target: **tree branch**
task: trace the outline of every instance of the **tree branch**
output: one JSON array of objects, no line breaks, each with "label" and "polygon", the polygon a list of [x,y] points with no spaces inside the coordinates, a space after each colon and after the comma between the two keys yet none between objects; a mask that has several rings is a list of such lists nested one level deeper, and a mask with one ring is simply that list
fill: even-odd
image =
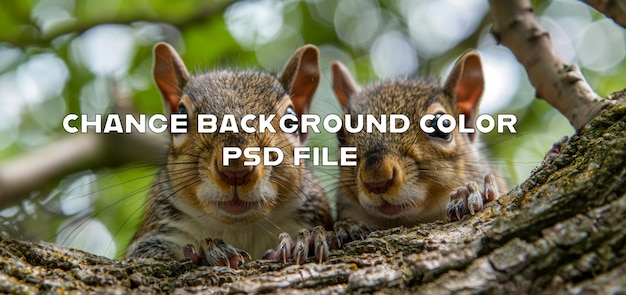
[{"label": "tree branch", "polygon": [[622,0],[582,0],[590,6],[594,8],[624,28],[626,28],[626,2]]},{"label": "tree branch", "polygon": [[607,102],[600,99],[587,83],[579,69],[576,65],[568,65],[557,55],[554,49],[548,32],[544,31],[535,20],[532,14],[534,10],[528,0],[490,0],[491,12],[493,19],[492,34],[498,42],[509,48],[515,55],[518,60],[525,68],[531,82],[536,90],[536,96],[545,100],[567,117],[572,125],[579,130],[592,119]]},{"label": "tree branch", "polygon": [[[71,135],[60,139],[46,146],[0,163],[0,208],[12,205],[27,197],[30,192],[40,190],[55,183],[67,175],[89,169],[96,169],[104,167],[112,167],[132,163],[141,163],[158,166],[166,162],[166,153],[169,142],[165,135],[152,133],[148,131],[144,133],[134,132],[120,134],[116,133],[100,134],[90,133]],[[136,111],[131,99],[121,94],[117,82],[113,79],[111,86],[113,105],[111,114],[119,114],[122,127],[126,125],[125,114],[133,114],[136,118]]]},{"label": "tree branch", "polygon": [[45,147],[14,158],[0,164],[0,209],[16,203],[31,192],[42,189],[59,180],[66,175],[84,170],[115,166],[135,162],[158,165],[164,162],[167,146],[167,139],[160,135],[134,132],[129,134],[79,134],[61,139]]}]

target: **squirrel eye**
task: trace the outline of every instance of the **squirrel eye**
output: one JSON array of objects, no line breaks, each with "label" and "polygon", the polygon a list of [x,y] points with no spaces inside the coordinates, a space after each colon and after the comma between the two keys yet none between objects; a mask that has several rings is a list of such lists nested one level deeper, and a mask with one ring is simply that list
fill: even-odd
[{"label": "squirrel eye", "polygon": [[[298,125],[298,121],[296,120],[287,119],[286,121],[285,119],[285,127],[291,128]],[[290,115],[297,116],[297,115],[293,107],[291,107],[291,106],[287,108],[285,112],[285,115]],[[296,132],[297,134],[297,131]]]},{"label": "squirrel eye", "polygon": [[[448,141],[452,140],[452,133],[445,133],[440,130],[437,125],[438,121],[441,119],[442,113],[436,113],[438,114],[434,114],[435,118],[426,122],[427,126],[431,127],[435,129],[435,131],[431,133],[428,133],[428,136],[441,139]],[[451,122],[447,119],[442,120],[442,126],[447,127],[451,126]]]},{"label": "squirrel eye", "polygon": [[[183,126],[179,125],[181,127],[185,126],[184,127],[185,131],[181,132],[179,131],[175,132],[171,132],[175,140],[174,143],[176,145],[180,144],[181,140],[185,138],[185,134],[187,134],[188,130],[188,118],[188,114],[187,109],[183,103],[181,102],[178,106],[177,111],[171,115],[184,115],[182,116],[176,116],[176,119],[178,123],[184,123],[184,125]],[[171,119],[174,120],[174,118]]]},{"label": "squirrel eye", "polygon": [[178,109],[177,113],[180,114],[187,114],[187,110],[185,106],[182,104],[180,104],[178,108]]},{"label": "squirrel eye", "polygon": [[[188,113],[186,107],[181,103],[178,107],[178,109],[176,113],[179,114],[187,115]],[[182,120],[181,121],[187,122],[188,118],[188,116],[184,116],[186,117]]]}]

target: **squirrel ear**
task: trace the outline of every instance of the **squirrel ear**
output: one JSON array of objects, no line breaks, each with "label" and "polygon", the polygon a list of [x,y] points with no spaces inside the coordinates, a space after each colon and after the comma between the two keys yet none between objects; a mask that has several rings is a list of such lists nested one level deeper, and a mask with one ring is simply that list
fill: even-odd
[{"label": "squirrel ear", "polygon": [[355,83],[346,67],[338,61],[332,62],[332,68],[333,90],[342,108],[345,108],[348,103],[349,98],[356,93],[360,91],[360,87]]},{"label": "squirrel ear", "polygon": [[168,44],[163,42],[160,42],[155,45],[153,50],[154,54],[154,62],[153,73],[156,84],[164,100],[167,109],[169,113],[177,112],[178,106],[180,99],[182,88],[186,85],[189,80],[189,74],[183,62],[173,47]]},{"label": "squirrel ear", "polygon": [[[480,57],[477,51],[469,51],[461,56],[454,66],[444,86],[444,91],[448,96],[453,98],[453,102],[460,114],[466,115],[467,128],[474,128],[474,121],[478,108],[479,103],[484,87],[484,80]],[[476,136],[470,133],[470,138],[472,139]]]},{"label": "squirrel ear", "polygon": [[299,115],[308,112],[312,100],[320,80],[319,53],[317,47],[310,45],[306,45],[301,47],[293,54],[280,75],[280,80],[284,87],[288,90],[295,108],[295,112]]}]

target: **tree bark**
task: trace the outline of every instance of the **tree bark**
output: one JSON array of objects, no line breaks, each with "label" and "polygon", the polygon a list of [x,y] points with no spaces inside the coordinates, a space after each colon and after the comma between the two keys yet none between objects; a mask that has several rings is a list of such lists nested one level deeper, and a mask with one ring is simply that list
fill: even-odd
[{"label": "tree bark", "polygon": [[497,42],[509,48],[524,67],[532,84],[536,90],[536,97],[544,99],[565,116],[576,130],[580,129],[596,116],[599,111],[607,101],[601,99],[591,88],[585,80],[580,70],[576,64],[567,64],[559,57],[554,49],[548,32],[542,29],[533,16],[534,9],[529,0],[489,0],[493,22],[491,32]]},{"label": "tree bark", "polygon": [[626,2],[622,0],[582,0],[587,4],[614,21],[617,24],[626,29]]},{"label": "tree bark", "polygon": [[[149,132],[133,132],[131,133],[110,133],[106,134],[80,133],[65,137],[51,144],[0,163],[0,208],[6,207],[17,204],[30,195],[29,193],[46,187],[73,173],[86,170],[119,165],[136,162],[157,167],[167,161],[166,155],[169,144],[166,136]],[[137,121],[137,114],[129,99],[122,97],[117,91],[114,83],[114,105],[111,113],[119,115],[124,126],[125,124],[125,114],[134,115]]]},{"label": "tree bark", "polygon": [[221,267],[197,267],[189,262],[159,261],[148,259],[113,260],[47,243],[36,243],[14,240],[0,240],[0,292],[19,293],[41,290],[57,292],[79,290],[112,293],[145,292],[273,292],[302,293],[372,292],[379,291],[403,293],[408,291],[427,294],[476,293],[611,293],[626,289],[626,149],[626,90],[609,97],[616,103],[607,106],[563,146],[559,153],[548,156],[526,181],[474,216],[468,216],[457,222],[424,224],[410,229],[396,228],[372,233],[366,240],[349,243],[344,250],[333,252],[325,264],[308,263],[301,266],[260,260],[246,263],[241,270],[233,270]]}]

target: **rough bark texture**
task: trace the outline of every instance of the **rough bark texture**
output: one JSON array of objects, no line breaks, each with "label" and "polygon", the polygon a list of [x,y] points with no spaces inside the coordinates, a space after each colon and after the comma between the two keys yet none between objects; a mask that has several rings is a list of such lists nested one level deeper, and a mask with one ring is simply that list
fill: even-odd
[{"label": "rough bark texture", "polygon": [[622,292],[626,287],[626,131],[626,90],[613,96],[620,102],[608,106],[565,145],[559,154],[551,156],[523,183],[475,216],[463,218],[460,222],[425,224],[411,229],[397,228],[373,233],[367,240],[351,243],[343,250],[332,253],[326,264],[311,263],[300,266],[264,261],[250,261],[240,270],[212,267],[197,267],[188,262],[166,262],[150,260],[111,260],[86,253],[49,244],[9,240],[0,240],[0,293],[22,293],[32,291],[103,291],[108,293],[149,292],[266,292],[303,293],[375,292],[441,294],[452,293],[603,293]]}]

